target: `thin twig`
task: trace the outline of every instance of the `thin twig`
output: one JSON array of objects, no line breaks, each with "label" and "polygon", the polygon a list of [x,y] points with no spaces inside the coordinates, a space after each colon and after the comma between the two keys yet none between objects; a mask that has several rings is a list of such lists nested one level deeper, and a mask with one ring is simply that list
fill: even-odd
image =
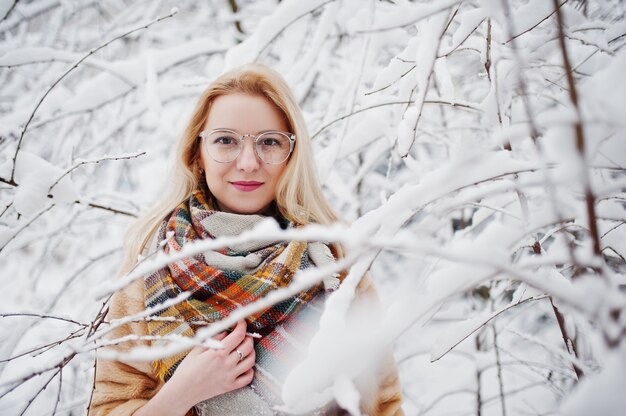
[{"label": "thin twig", "polygon": [[[111,295],[103,302],[98,313],[92,322],[89,332],[85,338],[88,342],[90,336],[97,331],[100,325],[104,322],[107,315],[109,311],[108,303],[112,296]],[[97,361],[96,356],[94,353],[93,374],[93,379],[91,392],[89,400],[87,404],[86,413],[88,414],[90,409],[93,398],[93,394],[95,390],[95,386],[97,371]],[[96,344],[95,340],[93,343]]]},{"label": "thin twig", "polygon": [[[136,83],[135,83],[123,75],[116,71],[99,64],[96,64],[88,62],[83,62],[83,66],[92,68],[97,69],[109,74],[130,86],[136,86]],[[51,63],[55,62],[70,63],[74,61],[67,59],[56,57],[55,58],[36,60],[10,65],[0,65],[0,68],[5,68],[10,69],[19,67],[24,66],[36,64]]]},{"label": "thin twig", "polygon": [[61,368],[59,372],[59,385],[58,389],[57,396],[52,413],[52,416],[55,416],[60,400],[62,389],[62,384],[63,386],[62,379],[63,369]]},{"label": "thin twig", "polygon": [[493,331],[493,343],[496,360],[497,375],[499,387],[499,394],[501,405],[501,415],[506,416],[506,408],[505,401],[504,386],[501,361],[499,346],[498,343],[498,338],[497,329],[495,323],[491,323],[491,327]]},{"label": "thin twig", "polygon": [[87,404],[86,414],[88,414],[90,409],[93,398],[93,395],[96,387],[95,382],[96,384],[97,370],[97,363],[96,354],[94,354],[93,363],[93,367],[92,386],[89,400]]},{"label": "thin twig", "polygon": [[365,93],[364,92],[365,97],[384,90],[392,86],[393,85],[412,71],[418,66],[414,65],[411,67],[406,71],[402,74],[401,73],[400,77],[389,84],[376,90],[369,91]]},{"label": "thin twig", "polygon": [[[565,323],[565,318],[563,314],[558,310],[553,301],[552,297],[550,297],[549,300],[557,321],[562,337],[566,351],[570,354],[574,355],[579,360],[578,354],[575,348],[572,340],[567,331],[567,327]],[[582,369],[572,360],[572,366],[577,377],[577,380],[580,381],[584,375]]]},{"label": "thin twig", "polygon": [[455,0],[457,1],[452,1],[448,4],[444,4],[444,6],[439,7],[422,14],[417,18],[408,22],[402,24],[372,29],[357,30],[353,32],[342,32],[335,35],[340,37],[352,35],[362,35],[372,33],[376,33],[388,31],[414,25],[419,22],[432,16],[458,5],[464,1],[462,0]]},{"label": "thin twig", "polygon": [[[447,391],[443,393],[438,396],[423,409],[418,413],[419,416],[423,416],[436,406],[439,403],[448,397],[459,394],[477,394],[480,398],[480,393],[474,390],[467,388],[461,388],[459,389]],[[480,411],[478,411],[477,416],[481,415]]]},{"label": "thin twig", "polygon": [[[578,117],[574,126],[576,137],[576,147],[581,159],[581,163],[585,164],[586,160],[585,151],[585,140],[580,111],[577,92],[568,53],[565,42],[564,25],[558,0],[553,0],[558,28],[560,46],[565,73],[569,88],[569,96]],[[600,240],[597,227],[595,208],[595,200],[586,170],[583,176],[584,184],[585,200],[586,204],[589,229],[593,245],[593,251],[596,256],[601,258],[601,253]],[[601,272],[596,267],[596,272]]]},{"label": "thin twig", "polygon": [[604,233],[602,235],[600,238],[603,238],[608,234],[618,228],[625,224],[626,224],[626,222],[622,221],[624,222],[620,222],[608,230]]},{"label": "thin twig", "polygon": [[323,7],[327,4],[337,0],[328,0],[311,10],[301,14],[297,16],[285,25],[270,39],[267,42],[259,51],[253,61],[257,62],[261,55],[269,45],[273,43],[286,29],[299,20],[305,16]]},{"label": "thin twig", "polygon": [[53,347],[60,345],[65,342],[76,338],[83,337],[81,332],[85,328],[81,328],[72,332],[67,336],[65,338],[24,351],[20,353],[4,359],[0,360],[0,363],[10,362],[11,361],[30,354],[37,353],[35,356],[44,353]]},{"label": "thin twig", "polygon": [[[506,44],[513,41],[522,35],[531,31],[537,27],[539,25],[548,19],[554,14],[556,10],[553,10],[553,11],[535,24],[531,27],[513,36],[512,36],[506,41],[502,44]],[[558,4],[557,2],[556,7],[558,9],[570,0],[565,0],[562,3]]]},{"label": "thin twig", "polygon": [[[19,15],[20,14],[19,18],[13,19],[7,19],[5,27],[0,26],[0,30],[5,32],[10,30],[23,23],[24,22],[29,21],[38,17],[45,13],[50,11],[60,6],[62,2],[59,1],[55,2],[48,2],[48,5],[43,4],[47,7],[40,8],[34,12],[29,10],[29,13],[24,13],[25,7],[21,7]],[[0,23],[4,23],[1,20]]]},{"label": "thin twig", "polygon": [[[86,202],[79,199],[74,201],[72,203],[87,206],[93,208],[104,210],[118,214],[124,215],[132,217],[137,217],[137,213],[105,205],[92,202]],[[8,180],[4,178],[0,177],[0,182],[10,185],[14,187],[18,187],[20,185],[14,181]],[[54,195],[48,194],[47,197],[53,200]]]},{"label": "thin twig", "polygon": [[21,225],[13,234],[10,238],[8,238],[0,248],[0,254],[10,242],[16,238],[19,233],[20,233],[29,226],[37,219],[50,209],[56,205],[51,203],[50,205],[42,209],[31,217],[26,223]]},{"label": "thin twig", "polygon": [[178,10],[173,10],[171,13],[163,17],[159,17],[146,24],[145,24],[138,28],[135,28],[111,39],[97,47],[91,50],[76,62],[49,87],[34,108],[22,130],[13,158],[13,164],[11,172],[10,180],[14,182],[14,178],[16,166],[16,160],[25,134],[38,109],[51,91],[68,75],[75,69],[85,60],[97,52],[110,44],[131,34],[140,30],[146,29],[156,23],[173,16],[178,13]]},{"label": "thin twig", "polygon": [[97,159],[87,160],[81,160],[77,162],[70,168],[65,171],[48,189],[48,193],[51,193],[52,189],[66,176],[79,167],[86,164],[95,163],[97,164],[103,161],[118,160],[125,160],[139,157],[146,154],[145,150],[137,153],[133,154],[117,156],[105,156]]},{"label": "thin twig", "polygon": [[[423,85],[417,85],[422,88],[417,92],[420,94],[419,103],[419,107],[417,107],[417,115],[413,126],[412,127],[412,136],[411,141],[408,145],[404,153],[400,155],[402,158],[406,158],[409,154],[417,138],[417,130],[421,117],[427,92],[428,92],[430,81],[434,72],[435,64],[438,58],[437,57],[441,42],[452,19],[456,14],[460,5],[459,5],[453,13],[452,16],[448,16],[446,24],[441,30],[436,41],[435,49],[435,53],[428,69],[428,74]],[[396,143],[397,147],[399,143],[399,139]]]},{"label": "thin twig", "polygon": [[15,313],[0,313],[0,317],[36,317],[42,319],[49,319],[58,320],[86,327],[88,325],[71,319],[58,316],[34,313],[24,312],[17,312]]},{"label": "thin twig", "polygon": [[2,217],[13,204],[15,202],[11,201],[4,209],[0,214],[0,217]]},{"label": "thin twig", "polygon": [[[460,42],[458,42],[456,46],[450,50],[442,54],[438,55],[437,54],[437,58],[447,57],[459,49],[465,42],[480,26],[484,20],[484,19],[479,22],[478,23]],[[455,12],[458,11],[458,7]]]},{"label": "thin twig", "polygon": [[10,7],[6,14],[0,19],[0,23],[1,22],[5,20],[6,20],[11,13],[12,12],[19,1],[20,0],[14,0],[13,4]]},{"label": "thin twig", "polygon": [[[346,118],[368,110],[391,105],[400,105],[404,104],[409,105],[415,102],[414,100],[408,100],[404,101],[396,101],[377,104],[361,108],[332,120],[317,130],[311,137],[312,141],[314,139],[330,126]],[[469,103],[462,103],[449,101],[441,99],[436,99],[432,100],[424,100],[424,104],[432,104],[447,105],[452,107],[456,107],[478,112],[481,112],[481,110]]]},{"label": "thin twig", "polygon": [[480,327],[473,331],[469,333],[460,339],[445,352],[436,359],[431,361],[432,362],[436,361],[440,359],[446,355],[458,345],[463,341],[480,329],[486,324],[490,322],[501,314],[511,309],[529,302],[545,299],[548,295],[539,295],[532,297],[526,298],[515,303],[511,304],[506,307],[499,310],[492,315],[488,317]]}]

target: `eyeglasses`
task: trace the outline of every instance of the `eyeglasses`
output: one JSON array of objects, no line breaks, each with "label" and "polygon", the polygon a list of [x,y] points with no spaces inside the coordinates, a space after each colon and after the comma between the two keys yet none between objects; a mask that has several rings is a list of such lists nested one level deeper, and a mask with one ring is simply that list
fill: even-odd
[{"label": "eyeglasses", "polygon": [[262,161],[268,164],[279,164],[285,161],[289,157],[293,150],[296,138],[295,134],[276,131],[270,131],[257,135],[247,134],[241,135],[234,131],[226,129],[215,129],[207,131],[203,131],[199,133],[199,137],[204,139],[204,145],[211,158],[220,163],[228,163],[233,161],[238,157],[242,150],[244,141],[247,136],[253,139],[255,152]]}]

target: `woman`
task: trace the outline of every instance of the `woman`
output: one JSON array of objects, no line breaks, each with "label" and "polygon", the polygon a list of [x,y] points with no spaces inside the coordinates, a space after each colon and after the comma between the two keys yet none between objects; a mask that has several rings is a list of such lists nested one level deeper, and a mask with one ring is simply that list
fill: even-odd
[{"label": "woman", "polygon": [[[315,175],[312,153],[303,117],[287,84],[279,74],[264,65],[251,64],[226,73],[213,82],[203,94],[177,147],[177,159],[162,200],[131,227],[127,236],[126,258],[120,273],[125,273],[135,265],[139,254],[147,255],[163,246],[166,253],[180,250],[186,243],[240,233],[268,217],[276,219],[283,228],[314,223],[329,224],[338,220],[322,194]],[[187,353],[158,360],[153,363],[98,360],[90,415],[181,415],[276,414],[275,406],[280,404],[280,384],[297,360],[298,344],[304,342],[314,329],[326,295],[339,285],[338,275],[269,308],[239,321],[231,332],[223,332],[214,337],[223,343],[224,349],[194,348]],[[113,348],[125,352],[138,345],[157,345],[176,335],[193,336],[196,329],[227,316],[240,306],[258,300],[271,290],[287,286],[295,273],[313,264],[320,266],[342,255],[339,246],[292,241],[245,243],[181,260],[134,282],[112,298],[108,316],[109,320],[139,313],[148,308],[162,309],[150,319],[136,320],[111,331],[113,339],[128,336],[140,340],[118,343]],[[362,384],[375,387],[362,390],[362,409],[368,414],[401,414],[399,385],[392,358],[388,360],[383,371]],[[376,299],[371,283],[365,278],[358,291],[360,299]],[[185,292],[193,292],[190,298],[166,308],[163,303]],[[334,402],[317,410],[316,414],[338,414],[340,410]]]}]

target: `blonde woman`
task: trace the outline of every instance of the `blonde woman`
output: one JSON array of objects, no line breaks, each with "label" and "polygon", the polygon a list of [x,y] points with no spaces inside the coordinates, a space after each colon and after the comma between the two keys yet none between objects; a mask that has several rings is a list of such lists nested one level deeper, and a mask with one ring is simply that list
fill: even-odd
[{"label": "blonde woman", "polygon": [[[277,72],[261,64],[250,64],[224,74],[212,83],[201,96],[190,121],[177,146],[176,162],[161,200],[132,226],[128,233],[125,260],[120,272],[125,273],[135,265],[139,255],[158,250],[177,252],[186,244],[203,239],[237,234],[251,228],[267,217],[273,217],[284,228],[316,223],[330,224],[338,220],[324,197],[318,184],[307,130],[300,110],[287,84]],[[341,276],[335,276],[312,288],[239,322],[231,331],[218,334],[215,338],[223,343],[224,349],[194,348],[186,353],[157,360],[153,363],[98,360],[90,415],[273,415],[280,404],[281,383],[295,362],[299,343],[306,343],[307,329],[314,329],[326,296],[339,285]],[[273,289],[287,286],[295,273],[312,265],[320,266],[342,255],[340,247],[319,243],[279,242],[247,243],[177,261],[131,284],[112,298],[108,320],[140,313],[149,307],[157,307],[156,319],[137,320],[112,330],[112,338],[128,337],[141,340],[117,343],[113,348],[124,352],[138,345],[154,345],[176,336],[193,336],[197,329],[227,316],[238,307],[258,300]],[[399,385],[393,359],[388,360],[362,382],[362,410],[368,414],[401,415]],[[358,299],[376,302],[373,286],[366,278],[359,287]],[[341,414],[341,410],[333,401],[316,410],[314,414]],[[182,302],[165,304],[183,292],[191,292],[191,296]]]}]

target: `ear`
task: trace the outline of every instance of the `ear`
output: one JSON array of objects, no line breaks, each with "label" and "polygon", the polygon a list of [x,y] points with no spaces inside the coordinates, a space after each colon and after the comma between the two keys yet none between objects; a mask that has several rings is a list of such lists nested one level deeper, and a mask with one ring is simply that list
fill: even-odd
[{"label": "ear", "polygon": [[204,167],[203,169],[204,162],[201,148],[199,147],[197,148],[197,152],[194,163],[193,161],[194,167],[194,171],[198,171],[200,175],[204,175]]}]

